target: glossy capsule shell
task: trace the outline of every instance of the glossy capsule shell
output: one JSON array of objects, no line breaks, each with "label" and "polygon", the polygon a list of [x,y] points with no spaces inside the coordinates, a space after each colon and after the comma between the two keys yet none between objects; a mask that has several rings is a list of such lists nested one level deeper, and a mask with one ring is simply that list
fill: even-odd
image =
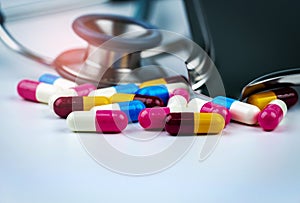
[{"label": "glossy capsule shell", "polygon": [[154,96],[150,96],[144,95],[132,94],[118,93],[113,95],[109,98],[111,102],[112,103],[116,103],[120,102],[129,101],[138,100],[144,103],[146,107],[150,107],[149,108],[157,106],[164,106],[164,105],[163,101],[159,98]]},{"label": "glossy capsule shell", "polygon": [[189,84],[187,79],[183,76],[179,75],[175,76],[165,78],[161,78],[150,80],[144,82],[139,85],[140,88],[144,88],[144,87],[157,85],[164,84],[176,83],[180,82],[184,83]]},{"label": "glossy capsule shell", "polygon": [[171,83],[173,84],[158,85],[145,87],[140,89],[135,92],[137,94],[143,95],[154,96],[159,97],[164,103],[166,105],[168,101],[170,96],[176,88],[187,88],[187,85],[183,83]]},{"label": "glossy capsule shell", "polygon": [[166,119],[165,130],[171,135],[181,135],[206,134],[219,134],[223,129],[225,125],[225,123],[224,119],[220,114],[212,113],[197,113],[186,112],[182,113],[171,113],[167,115]]},{"label": "glossy capsule shell", "polygon": [[132,100],[134,101],[116,103],[98,106],[93,107],[93,108],[90,110],[95,112],[99,110],[119,110],[125,113],[128,119],[128,121],[129,123],[138,121],[138,117],[141,111],[146,108],[144,104],[140,101],[136,100]]},{"label": "glossy capsule shell", "polygon": [[147,108],[141,111],[138,118],[139,123],[144,129],[151,130],[160,130],[164,129],[165,123],[165,119],[168,114],[172,112],[185,112],[187,108],[186,107],[187,102],[186,100],[183,96],[179,95],[175,95],[169,99],[168,105],[167,107],[163,107]]},{"label": "glossy capsule shell", "polygon": [[70,130],[76,132],[89,132],[110,133],[119,133],[124,130],[127,126],[128,124],[128,120],[126,115],[124,112],[117,110],[99,110],[95,112],[91,111],[78,111],[70,113],[68,117],[67,118],[67,124]]},{"label": "glossy capsule shell", "polygon": [[251,104],[256,106],[262,110],[268,103],[276,99],[279,99],[285,102],[288,108],[289,108],[296,104],[298,100],[298,94],[293,88],[289,87],[284,87],[286,88],[275,89],[275,90],[263,92],[251,95],[248,99],[247,102]]},{"label": "glossy capsule shell", "polygon": [[17,91],[20,96],[25,99],[31,101],[43,103],[48,103],[49,98],[53,95],[64,91],[64,90],[60,88],[49,84],[43,83],[37,81],[29,80],[23,80],[19,82],[17,87]]},{"label": "glossy capsule shell", "polygon": [[118,93],[122,93],[133,94],[140,88],[135,84],[127,84],[125,85],[120,85],[104,88],[98,89],[93,91],[89,93],[89,96],[103,96],[110,97],[115,94]]},{"label": "glossy capsule shell", "polygon": [[271,101],[260,113],[258,116],[258,122],[261,127],[266,131],[271,131],[275,129],[280,123],[283,118],[286,114],[287,110],[287,105],[281,100],[276,99],[276,100]]},{"label": "glossy capsule shell", "polygon": [[60,91],[60,92],[53,95],[49,98],[48,102],[49,108],[53,110],[54,106],[54,102],[60,97],[80,96],[86,96],[92,91],[96,89],[96,87],[92,84],[87,83],[85,84],[79,85],[75,87],[67,89],[63,89],[63,91]]},{"label": "glossy capsule shell", "polygon": [[67,89],[70,88],[75,87],[78,85],[75,82],[68,80],[56,75],[47,73],[42,75],[38,78],[39,82],[48,83],[46,84],[51,84],[58,87]]},{"label": "glossy capsule shell", "polygon": [[53,109],[56,115],[57,115],[62,118],[66,118],[71,112],[76,111],[88,111],[95,106],[101,105],[105,105],[110,103],[110,101],[107,97],[99,96],[92,97],[88,96],[76,96],[74,97],[61,97],[57,98],[53,104]]},{"label": "glossy capsule shell", "polygon": [[237,100],[221,96],[217,96],[219,97],[215,97],[212,101],[213,103],[226,107],[229,111],[233,120],[246,124],[251,125],[253,125],[257,123],[257,117],[260,112],[260,109],[257,107],[253,105],[247,103],[241,102]]},{"label": "glossy capsule shell", "polygon": [[147,130],[163,130],[165,126],[165,119],[167,115],[171,112],[169,107],[156,107],[152,108],[146,108],[140,112],[139,117],[138,115],[138,120],[141,127]]},{"label": "glossy capsule shell", "polygon": [[207,101],[199,98],[193,98],[192,101],[191,99],[187,105],[188,110],[191,112],[211,113],[217,113],[223,116],[223,117],[225,121],[225,126],[229,123],[231,119],[231,115],[229,111],[226,107],[216,104],[212,102]]}]

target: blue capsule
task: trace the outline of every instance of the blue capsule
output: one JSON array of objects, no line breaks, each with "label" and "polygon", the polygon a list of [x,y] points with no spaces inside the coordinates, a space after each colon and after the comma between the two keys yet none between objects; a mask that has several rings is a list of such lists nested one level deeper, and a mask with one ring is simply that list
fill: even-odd
[{"label": "blue capsule", "polygon": [[75,82],[65,79],[59,76],[47,73],[42,75],[38,78],[39,82],[48,83],[46,84],[51,84],[58,87],[67,89],[70,88],[76,87],[78,85]]},{"label": "blue capsule", "polygon": [[129,101],[116,103],[98,106],[93,107],[93,108],[90,110],[95,112],[98,110],[120,110],[124,112],[128,118],[128,121],[131,122],[137,122],[138,120],[139,113],[144,109],[146,108],[143,102],[136,100],[132,100],[134,101]]},{"label": "blue capsule", "polygon": [[135,92],[135,94],[145,95],[150,96],[155,96],[159,98],[163,101],[163,102],[165,106],[168,102],[169,98],[169,94],[168,89],[162,86],[148,86],[150,87],[146,87],[142,88]]}]

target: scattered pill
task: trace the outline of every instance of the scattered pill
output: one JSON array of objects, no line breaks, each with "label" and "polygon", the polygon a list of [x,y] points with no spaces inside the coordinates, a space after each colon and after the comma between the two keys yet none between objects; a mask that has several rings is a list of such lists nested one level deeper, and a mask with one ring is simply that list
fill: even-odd
[{"label": "scattered pill", "polygon": [[192,112],[211,113],[217,113],[223,116],[223,117],[225,121],[225,126],[229,123],[231,119],[231,115],[228,109],[223,106],[198,98],[193,98],[187,105],[188,111]]},{"label": "scattered pill", "polygon": [[138,100],[144,103],[146,107],[150,107],[149,108],[157,106],[164,106],[164,105],[163,101],[159,98],[154,96],[148,96],[144,95],[132,94],[118,93],[113,95],[109,98],[112,104],[113,103],[117,103],[127,101]]},{"label": "scattered pill", "polygon": [[117,110],[100,110],[96,111],[96,113],[92,111],[78,111],[70,113],[68,117],[67,118],[67,124],[69,128],[71,131],[80,132],[89,132],[112,133],[119,133],[124,130],[127,126],[128,124],[128,120],[126,115],[124,112]]},{"label": "scattered pill", "polygon": [[110,97],[115,94],[118,93],[122,93],[133,94],[140,88],[135,84],[127,84],[125,85],[120,85],[104,88],[98,89],[93,91],[89,93],[89,96],[103,96]]},{"label": "scattered pill", "polygon": [[62,91],[51,96],[50,97],[48,101],[49,108],[53,110],[53,106],[55,101],[60,97],[81,96],[86,96],[92,91],[96,89],[96,87],[92,84],[87,83],[85,84],[79,85],[75,87],[67,89],[65,89]]},{"label": "scattered pill", "polygon": [[262,110],[267,104],[273,100],[278,99],[279,99],[285,102],[288,108],[289,108],[297,103],[298,99],[298,95],[296,91],[292,88],[290,87],[286,87],[284,88],[277,89],[270,91],[262,92],[252,95],[248,98],[247,102],[254,105],[258,107]]},{"label": "scattered pill", "polygon": [[168,114],[172,112],[184,112],[186,109],[187,100],[181,95],[177,95],[170,98],[167,107],[163,107],[147,108],[141,111],[138,118],[139,123],[144,129],[151,130],[163,130],[165,125],[165,119]]},{"label": "scattered pill", "polygon": [[37,102],[44,103],[48,103],[49,99],[52,95],[57,94],[64,91],[63,89],[49,84],[43,83],[37,81],[29,80],[23,80],[19,82],[17,88],[18,94],[23,98],[27,100]]},{"label": "scattered pill", "polygon": [[187,88],[187,85],[183,83],[171,83],[173,84],[158,85],[145,87],[140,89],[135,92],[135,94],[146,95],[159,97],[164,103],[166,105],[170,96],[173,92],[175,90],[178,88]]},{"label": "scattered pill", "polygon": [[197,134],[219,134],[223,129],[225,125],[225,123],[224,119],[220,114],[212,113],[199,113],[185,112],[183,113],[171,113],[167,115],[166,119],[165,130],[171,135],[186,134],[190,135]]},{"label": "scattered pill", "polygon": [[127,116],[128,120],[129,123],[138,121],[138,117],[141,111],[146,108],[144,104],[140,101],[136,100],[132,100],[134,101],[116,103],[98,106],[97,106],[94,107],[90,110],[95,112],[99,110],[120,110],[124,112]]},{"label": "scattered pill", "polygon": [[39,82],[41,82],[54,85],[55,86],[67,89],[70,88],[75,87],[78,85],[75,82],[65,79],[59,76],[47,73],[39,77]]},{"label": "scattered pill", "polygon": [[213,103],[226,107],[229,111],[233,120],[246,124],[251,125],[253,125],[257,123],[257,117],[260,111],[261,110],[257,107],[256,106],[233,99],[222,96],[217,96],[219,97],[215,97],[212,101]]},{"label": "scattered pill", "polygon": [[110,102],[110,101],[107,97],[101,96],[97,96],[93,97],[89,96],[76,96],[74,97],[60,97],[55,100],[53,104],[53,110],[56,114],[62,118],[66,118],[71,112],[76,111],[88,111],[95,106],[103,105],[111,103]]},{"label": "scattered pill", "polygon": [[266,131],[271,131],[275,129],[279,124],[283,118],[286,114],[287,110],[287,105],[281,100],[276,99],[276,100],[271,101],[260,113],[258,116],[258,122],[261,127]]}]

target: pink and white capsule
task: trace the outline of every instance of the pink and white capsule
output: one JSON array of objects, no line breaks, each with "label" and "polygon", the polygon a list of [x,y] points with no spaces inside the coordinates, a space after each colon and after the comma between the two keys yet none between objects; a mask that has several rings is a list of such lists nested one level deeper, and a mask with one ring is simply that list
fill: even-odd
[{"label": "pink and white capsule", "polygon": [[277,99],[272,101],[260,112],[260,113],[258,116],[258,122],[261,127],[266,131],[270,131],[274,130],[285,116],[287,112],[287,107],[286,103],[281,100]]},{"label": "pink and white capsule", "polygon": [[118,133],[125,129],[127,127],[128,123],[128,119],[125,113],[119,110],[99,110],[95,112],[93,111],[76,111],[69,114],[66,120],[68,126],[71,131],[80,132],[91,132],[112,133]]},{"label": "pink and white capsule", "polygon": [[184,97],[188,103],[189,99],[190,101],[190,94],[188,90],[189,89],[182,88],[178,88],[176,89],[170,94],[170,98],[176,95],[180,95]]},{"label": "pink and white capsule", "polygon": [[231,118],[231,115],[228,109],[224,107],[217,104],[211,103],[213,102],[208,101],[198,98],[193,98],[192,101],[191,99],[187,105],[188,112],[214,113],[216,113],[221,114],[225,121],[225,125],[226,125],[230,122]]},{"label": "pink and white capsule", "polygon": [[30,80],[23,80],[19,82],[17,88],[18,94],[25,99],[31,101],[43,103],[48,103],[48,101],[51,96],[60,92],[64,90],[60,88],[49,84],[39,82]]}]

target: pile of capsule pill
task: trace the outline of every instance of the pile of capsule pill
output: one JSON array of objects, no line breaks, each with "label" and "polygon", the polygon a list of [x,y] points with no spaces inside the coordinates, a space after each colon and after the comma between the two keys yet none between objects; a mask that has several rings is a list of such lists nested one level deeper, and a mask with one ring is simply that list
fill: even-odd
[{"label": "pile of capsule pill", "polygon": [[19,95],[26,100],[34,102],[44,103],[48,104],[52,112],[62,118],[66,118],[68,127],[71,131],[78,132],[119,133],[131,123],[139,122],[140,126],[146,130],[159,131],[164,130],[171,135],[215,134],[219,134],[231,120],[248,125],[255,125],[259,124],[264,131],[272,131],[277,127],[287,112],[286,110],[298,102],[298,96],[296,91],[290,87],[286,87],[259,93],[253,95],[248,98],[247,103],[226,97],[220,96],[206,100],[196,96],[193,93],[194,98],[189,98],[191,97],[189,85],[184,77],[178,76],[157,79],[144,82],[139,85],[133,84],[120,85],[98,89],[92,84],[83,84],[79,85],[73,82],[52,74],[44,74],[37,81],[29,80],[23,80],[18,83],[17,90]]}]

